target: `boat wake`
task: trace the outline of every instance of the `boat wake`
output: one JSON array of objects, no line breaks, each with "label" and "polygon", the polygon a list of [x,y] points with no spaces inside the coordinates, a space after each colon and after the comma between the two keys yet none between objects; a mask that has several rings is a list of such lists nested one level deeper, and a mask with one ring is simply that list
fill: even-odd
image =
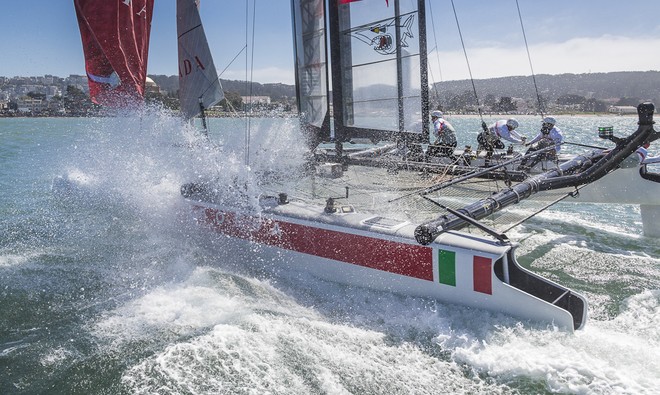
[{"label": "boat wake", "polygon": [[128,360],[138,356],[139,362],[122,372],[122,383],[129,392],[150,392],[166,386],[171,392],[240,392],[245,388],[276,393],[422,393],[433,392],[506,393],[525,392],[616,393],[621,392],[652,393],[659,383],[660,365],[651,362],[658,351],[657,341],[647,342],[660,337],[653,323],[659,318],[659,293],[645,292],[625,300],[621,315],[611,320],[592,322],[585,330],[572,335],[555,329],[518,325],[508,316],[457,306],[449,306],[428,300],[348,287],[307,276],[293,275],[268,282],[208,267],[198,267],[185,281],[158,288],[103,315],[90,328],[104,353],[123,354]]}]

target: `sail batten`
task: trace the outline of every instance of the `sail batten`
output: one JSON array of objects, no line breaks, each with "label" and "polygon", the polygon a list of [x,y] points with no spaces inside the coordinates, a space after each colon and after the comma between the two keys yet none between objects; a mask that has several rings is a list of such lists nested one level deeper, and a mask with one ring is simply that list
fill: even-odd
[{"label": "sail batten", "polygon": [[187,34],[191,32],[200,27],[202,27],[201,23],[200,25],[195,26],[191,28],[187,31],[183,32],[184,33],[179,34],[178,38],[180,39],[181,38]]},{"label": "sail batten", "polygon": [[205,109],[214,105],[225,97],[215,67],[199,13],[197,2],[193,0],[177,0],[177,27],[179,70],[179,96],[182,116],[187,119],[197,116]]}]

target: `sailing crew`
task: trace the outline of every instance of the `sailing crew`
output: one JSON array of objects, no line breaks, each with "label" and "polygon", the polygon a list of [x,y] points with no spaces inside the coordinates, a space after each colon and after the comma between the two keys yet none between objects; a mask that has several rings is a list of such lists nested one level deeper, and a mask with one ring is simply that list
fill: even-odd
[{"label": "sailing crew", "polygon": [[524,144],[526,137],[519,135],[515,130],[519,125],[518,121],[511,117],[510,119],[497,121],[489,127],[482,121],[483,132],[479,133],[477,137],[478,147],[478,151],[486,150],[486,154],[484,166],[489,166],[495,149],[504,149],[505,145],[500,139],[504,139],[511,142],[519,144]]},{"label": "sailing crew", "polygon": [[501,139],[509,141],[516,144],[524,144],[526,137],[520,135],[515,130],[519,125],[518,121],[513,118],[509,118],[511,119],[498,121],[488,127],[486,127],[484,122],[483,124],[484,131],[479,134],[477,138],[479,145],[479,150],[484,149],[491,152],[494,148],[501,149],[505,147]]},{"label": "sailing crew", "polygon": [[521,144],[521,145],[525,143],[526,137],[519,135],[515,130],[519,125],[518,121],[513,118],[509,118],[511,119],[498,121],[489,127],[489,132],[496,134],[500,138],[506,140],[515,144]]},{"label": "sailing crew", "polygon": [[433,135],[435,139],[433,143],[428,150],[428,155],[433,156],[445,156],[450,158],[454,162],[457,160],[454,154],[454,150],[457,145],[457,141],[454,127],[444,119],[441,111],[436,110],[431,112],[431,118],[433,125]]},{"label": "sailing crew", "polygon": [[543,119],[542,122],[541,130],[537,136],[524,146],[530,147],[524,155],[528,155],[539,150],[554,146],[555,150],[548,150],[531,157],[531,163],[527,164],[528,158],[523,159],[520,164],[517,170],[528,170],[535,166],[540,160],[555,160],[561,149],[561,145],[563,141],[563,136],[561,130],[555,126],[556,124],[556,118],[549,116]]},{"label": "sailing crew", "polygon": [[646,165],[660,163],[660,155],[653,157],[648,156],[648,148],[650,147],[650,143],[647,143],[640,147],[636,150],[640,162],[639,171],[640,176],[645,179],[655,182],[660,183],[660,173],[649,171]]},{"label": "sailing crew", "polygon": [[636,150],[636,152],[639,158],[640,164],[641,165],[649,164],[660,163],[660,156],[658,156],[652,157],[648,156],[648,148],[650,147],[650,143],[646,143],[641,147]]}]

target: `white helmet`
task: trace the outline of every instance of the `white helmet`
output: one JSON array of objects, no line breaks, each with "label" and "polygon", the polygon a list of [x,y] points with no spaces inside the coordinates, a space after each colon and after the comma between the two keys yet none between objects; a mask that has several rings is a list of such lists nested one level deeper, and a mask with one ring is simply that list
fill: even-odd
[{"label": "white helmet", "polygon": [[554,117],[548,116],[543,119],[543,123],[546,123],[554,125],[556,124],[556,121]]},{"label": "white helmet", "polygon": [[431,113],[431,117],[443,118],[441,117],[443,117],[443,113],[440,111],[439,111],[435,110],[437,111],[432,111]]},{"label": "white helmet", "polygon": [[516,129],[519,125],[519,124],[517,120],[513,118],[507,120],[506,125],[510,127],[512,129]]}]

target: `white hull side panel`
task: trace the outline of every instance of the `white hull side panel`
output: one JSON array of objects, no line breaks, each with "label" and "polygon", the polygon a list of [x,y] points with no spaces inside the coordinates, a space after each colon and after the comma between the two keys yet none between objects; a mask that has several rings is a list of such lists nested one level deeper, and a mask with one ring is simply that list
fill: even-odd
[{"label": "white hull side panel", "polygon": [[[204,204],[190,201],[196,220],[219,233],[236,237],[242,241],[242,251],[252,251],[259,257],[253,260],[275,273],[303,271],[326,280],[361,287],[413,296],[431,298],[439,301],[458,304],[503,313],[520,318],[549,323],[573,332],[573,317],[565,310],[502,282],[494,273],[494,263],[505,256],[510,247],[496,245],[490,240],[453,232],[444,234],[427,247],[419,246],[412,237],[394,236],[310,220],[262,213],[261,217],[252,217],[247,222],[252,230],[251,236],[246,233],[238,234],[217,221],[226,221],[231,212],[211,204]],[[287,228],[290,223],[305,227],[307,231],[336,232],[350,236],[374,238],[376,244],[381,241],[385,243],[409,244],[413,248],[427,248],[431,266],[410,275],[405,275],[356,264],[306,253],[258,241],[259,233],[272,235],[273,223],[278,230]],[[441,284],[439,270],[440,250],[453,254],[455,266],[454,285]],[[356,250],[374,248],[367,245],[349,245],[350,249]],[[344,216],[340,220],[350,222],[351,218],[360,218],[359,214]],[[485,271],[483,265],[478,269],[478,259],[488,262]],[[425,266],[424,262],[407,262],[417,267]],[[313,238],[308,243],[323,243],[323,239]],[[258,221],[269,224],[267,230],[259,226]],[[396,233],[412,233],[408,230],[399,229]],[[335,240],[339,249],[343,248],[342,243]],[[306,217],[313,213],[303,211]]]},{"label": "white hull side panel", "polygon": [[457,287],[451,286],[404,276],[304,254],[288,251],[285,258],[279,248],[270,252],[287,266],[287,270],[303,270],[325,280],[399,294],[428,298],[451,304],[457,304],[502,313],[521,318],[539,322],[548,322],[550,317],[553,324],[566,330],[573,331],[573,319],[570,313],[553,305],[510,286],[500,281],[493,274],[492,295],[473,291],[472,280],[473,276],[471,262],[465,262],[472,258],[465,255],[457,264]]},{"label": "white hull side panel", "polygon": [[645,179],[640,176],[638,167],[617,169],[599,180],[587,186],[580,191],[579,201],[598,203],[611,203],[636,204],[654,206],[660,205],[660,183],[655,182]]}]

